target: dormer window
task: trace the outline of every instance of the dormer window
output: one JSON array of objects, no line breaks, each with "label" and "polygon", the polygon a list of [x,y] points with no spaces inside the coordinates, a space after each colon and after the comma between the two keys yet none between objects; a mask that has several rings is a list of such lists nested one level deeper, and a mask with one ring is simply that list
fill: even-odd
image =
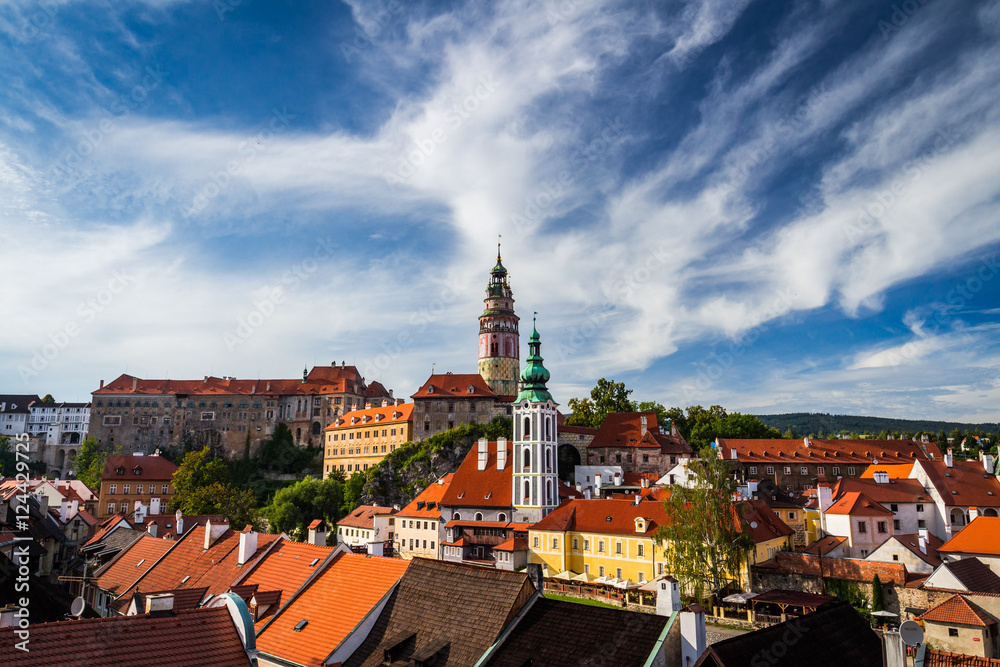
[{"label": "dormer window", "polygon": [[433,393],[434,393],[434,386],[432,385],[428,385],[427,392],[428,394]]},{"label": "dormer window", "polygon": [[137,475],[141,475],[142,471],[141,467],[137,466],[136,466],[132,471],[134,475],[139,476]]},{"label": "dormer window", "polygon": [[119,467],[117,468],[116,469],[116,475],[123,476],[125,472],[125,471],[124,467]]},{"label": "dormer window", "polygon": [[469,385],[467,390],[469,394],[473,394],[474,392],[474,387],[473,385]]}]

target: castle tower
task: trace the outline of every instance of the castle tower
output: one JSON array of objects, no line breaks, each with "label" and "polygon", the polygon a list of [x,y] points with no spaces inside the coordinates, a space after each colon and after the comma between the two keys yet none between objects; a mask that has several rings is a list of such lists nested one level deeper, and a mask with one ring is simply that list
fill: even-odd
[{"label": "castle tower", "polygon": [[534,326],[529,343],[529,356],[521,376],[522,388],[516,399],[513,409],[513,488],[514,522],[534,523],[540,520],[559,505],[558,463],[557,405],[545,385],[550,376],[540,355],[540,337]]},{"label": "castle tower", "polygon": [[485,300],[485,311],[480,317],[479,354],[478,371],[492,391],[499,396],[514,397],[518,392],[519,348],[518,317],[514,314],[512,293],[508,282],[507,271],[501,262],[499,242],[496,266],[492,270]]}]

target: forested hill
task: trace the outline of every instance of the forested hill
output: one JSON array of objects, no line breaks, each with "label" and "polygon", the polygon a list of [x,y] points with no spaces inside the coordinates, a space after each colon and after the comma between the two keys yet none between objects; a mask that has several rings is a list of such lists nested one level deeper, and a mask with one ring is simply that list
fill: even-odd
[{"label": "forested hill", "polygon": [[997,433],[998,423],[986,423],[980,424],[939,421],[917,420],[847,415],[833,415],[821,413],[786,413],[788,414],[756,415],[764,424],[784,432],[790,429],[799,435],[818,434],[835,434],[844,431],[861,434],[876,434],[882,431],[911,433],[945,431],[950,434],[955,429],[974,432]]}]

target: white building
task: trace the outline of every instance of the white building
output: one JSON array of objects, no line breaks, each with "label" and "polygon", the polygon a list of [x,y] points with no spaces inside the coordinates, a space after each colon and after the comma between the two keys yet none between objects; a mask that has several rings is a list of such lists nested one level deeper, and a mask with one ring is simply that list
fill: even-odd
[{"label": "white building", "polygon": [[397,510],[391,507],[371,506],[360,506],[337,523],[337,543],[346,545],[352,548],[367,548],[369,543],[391,541],[390,533],[393,527],[389,524],[388,520],[375,522],[377,517],[390,517],[396,514]]},{"label": "white building", "polygon": [[40,398],[36,395],[0,395],[0,435],[9,436],[16,436],[21,434],[28,433],[28,424],[31,412],[28,406],[34,402],[40,402]]}]

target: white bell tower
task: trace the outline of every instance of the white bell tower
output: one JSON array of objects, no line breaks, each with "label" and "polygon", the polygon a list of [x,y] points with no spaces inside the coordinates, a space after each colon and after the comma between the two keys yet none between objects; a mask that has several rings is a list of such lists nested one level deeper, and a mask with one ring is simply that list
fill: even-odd
[{"label": "white bell tower", "polygon": [[513,406],[513,487],[514,523],[536,523],[559,505],[558,462],[557,405],[545,386],[551,374],[542,365],[543,360],[540,354],[540,336],[535,328],[529,340],[529,355],[521,375],[523,386]]}]

